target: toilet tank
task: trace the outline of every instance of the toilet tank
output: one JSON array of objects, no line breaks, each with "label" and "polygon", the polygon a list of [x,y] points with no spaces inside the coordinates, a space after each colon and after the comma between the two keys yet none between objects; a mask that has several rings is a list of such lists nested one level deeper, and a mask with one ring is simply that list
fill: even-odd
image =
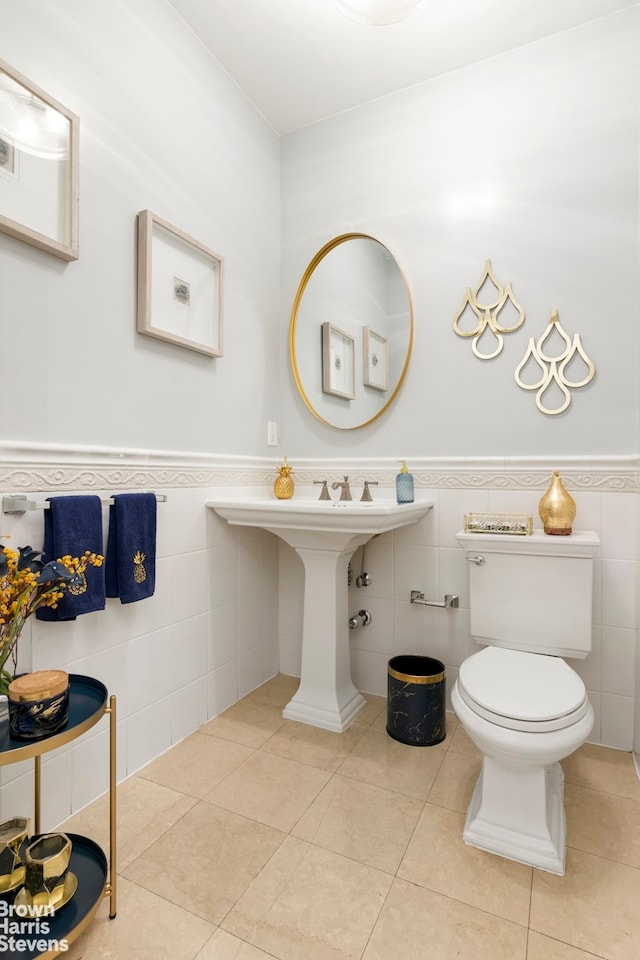
[{"label": "toilet tank", "polygon": [[527,536],[497,534],[457,533],[457,539],[468,560],[470,599],[470,631],[478,643],[572,658],[585,658],[591,649],[592,626],[593,561],[599,550],[599,538],[594,532],[577,531],[568,536],[549,536],[540,531]]}]

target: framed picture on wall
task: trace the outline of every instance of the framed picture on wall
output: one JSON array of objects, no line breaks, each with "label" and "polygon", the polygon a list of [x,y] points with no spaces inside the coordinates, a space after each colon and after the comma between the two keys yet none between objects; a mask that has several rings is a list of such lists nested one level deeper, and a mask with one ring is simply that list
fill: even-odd
[{"label": "framed picture on wall", "polygon": [[354,338],[330,323],[326,322],[321,325],[322,329],[322,388],[324,393],[345,399],[355,399],[355,343]]},{"label": "framed picture on wall", "polygon": [[78,209],[79,121],[77,116],[5,62],[0,59],[0,231],[66,261],[78,260]]},{"label": "framed picture on wall", "polygon": [[364,385],[380,391],[387,391],[388,369],[388,345],[387,338],[376,332],[368,326],[363,326],[363,377]]},{"label": "framed picture on wall", "polygon": [[222,336],[223,330],[223,260],[217,253],[147,210],[138,213],[138,285],[137,332],[213,357],[223,356]]}]

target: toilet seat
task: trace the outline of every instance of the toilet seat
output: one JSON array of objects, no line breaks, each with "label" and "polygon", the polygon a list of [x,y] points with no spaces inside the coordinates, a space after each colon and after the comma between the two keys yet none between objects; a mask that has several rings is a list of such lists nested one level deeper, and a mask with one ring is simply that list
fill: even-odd
[{"label": "toilet seat", "polygon": [[532,732],[544,732],[566,728],[584,717],[590,708],[583,680],[559,657],[489,646],[468,658],[460,667],[457,685],[461,697],[474,713],[504,728]]}]

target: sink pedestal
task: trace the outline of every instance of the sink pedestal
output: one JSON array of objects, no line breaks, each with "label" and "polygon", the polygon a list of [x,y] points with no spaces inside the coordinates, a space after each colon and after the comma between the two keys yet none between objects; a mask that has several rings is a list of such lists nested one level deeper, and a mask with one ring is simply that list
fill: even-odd
[{"label": "sink pedestal", "polygon": [[207,505],[233,525],[256,526],[275,534],[296,550],[304,563],[305,577],[301,671],[300,687],[283,712],[283,717],[337,732],[344,731],[364,707],[366,702],[351,680],[348,616],[348,562],[354,551],[373,536],[416,522],[432,508],[432,502],[426,500],[408,504],[397,504],[393,501],[367,502],[323,502],[295,498],[290,500],[225,498],[208,501]]},{"label": "sink pedestal", "polygon": [[349,559],[357,546],[370,538],[365,535],[354,540],[346,551],[295,547],[304,564],[305,578],[301,673],[300,687],[283,712],[284,717],[338,732],[344,731],[367,703],[352,683],[351,676],[348,619],[348,600],[347,583]]}]

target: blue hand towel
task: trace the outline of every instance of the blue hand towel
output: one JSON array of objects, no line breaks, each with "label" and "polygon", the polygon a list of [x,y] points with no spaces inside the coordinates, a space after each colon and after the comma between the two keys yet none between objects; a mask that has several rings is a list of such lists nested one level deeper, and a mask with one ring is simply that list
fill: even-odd
[{"label": "blue hand towel", "polygon": [[[42,559],[45,563],[67,555],[80,558],[87,550],[93,553],[103,554],[102,512],[100,497],[93,495],[81,496],[63,496],[48,498],[49,508],[44,511],[44,539]],[[77,615],[105,609],[105,581],[103,568],[89,565],[84,573],[84,583],[79,587],[65,590],[63,599],[59,602],[56,608],[42,607],[36,611],[36,618],[49,621],[74,620]]]},{"label": "blue hand towel", "polygon": [[157,501],[154,493],[115,494],[114,503],[110,508],[106,564],[106,592],[108,597],[119,597],[123,604],[137,601],[152,596],[155,589],[156,534],[157,520]]}]

